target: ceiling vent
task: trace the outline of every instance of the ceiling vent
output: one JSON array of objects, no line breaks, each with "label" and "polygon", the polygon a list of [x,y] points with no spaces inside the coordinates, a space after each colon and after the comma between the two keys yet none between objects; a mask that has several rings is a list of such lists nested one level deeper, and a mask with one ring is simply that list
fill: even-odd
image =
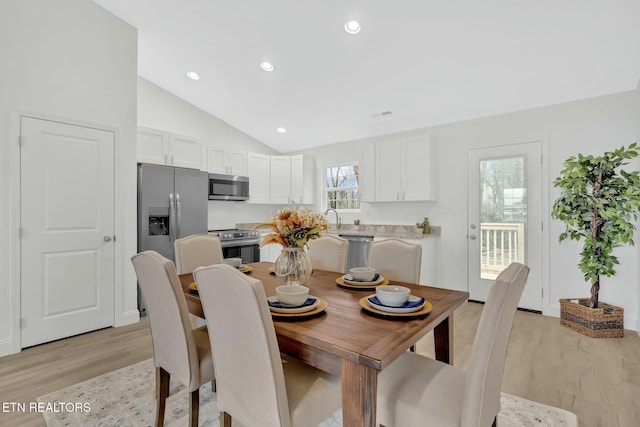
[{"label": "ceiling vent", "polygon": [[392,111],[390,110],[386,110],[388,111],[379,112],[381,113],[376,113],[372,114],[372,117],[375,118],[386,116],[388,116],[392,115]]}]

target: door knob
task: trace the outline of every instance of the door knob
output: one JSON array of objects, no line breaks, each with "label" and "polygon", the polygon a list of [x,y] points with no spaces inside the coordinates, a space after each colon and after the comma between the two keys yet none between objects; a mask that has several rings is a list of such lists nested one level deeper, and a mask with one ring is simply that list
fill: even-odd
[{"label": "door knob", "polygon": [[471,240],[475,240],[476,239],[476,235],[472,235],[474,234],[470,235],[469,237]]},{"label": "door knob", "polygon": [[475,224],[471,224],[470,227],[472,229],[476,229],[476,225]]},{"label": "door knob", "polygon": [[104,236],[103,240],[106,242],[108,242],[112,241],[112,237],[108,235]]}]

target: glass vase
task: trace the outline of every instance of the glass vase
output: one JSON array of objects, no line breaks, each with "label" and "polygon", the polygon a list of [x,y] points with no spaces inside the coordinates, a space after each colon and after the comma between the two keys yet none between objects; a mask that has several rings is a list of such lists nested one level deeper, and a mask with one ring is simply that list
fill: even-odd
[{"label": "glass vase", "polygon": [[305,248],[293,247],[283,247],[281,253],[278,257],[275,263],[275,273],[281,285],[307,285],[312,271],[312,267],[310,258]]}]

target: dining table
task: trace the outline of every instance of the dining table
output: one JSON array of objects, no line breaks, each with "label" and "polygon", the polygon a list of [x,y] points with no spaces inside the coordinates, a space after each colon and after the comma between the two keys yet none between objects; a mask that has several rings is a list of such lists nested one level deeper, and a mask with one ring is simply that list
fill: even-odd
[{"label": "dining table", "polygon": [[[407,286],[411,291],[411,295],[424,298],[433,307],[428,313],[417,316],[403,316],[383,315],[369,311],[360,304],[362,298],[375,294],[374,290],[340,286],[341,273],[314,269],[308,282],[309,294],[326,301],[326,309],[312,316],[284,317],[272,316],[280,351],[318,369],[341,377],[343,425],[353,427],[376,427],[376,410],[377,376],[398,357],[433,329],[436,359],[446,363],[453,362],[453,312],[468,299],[468,292],[393,281],[389,284]],[[262,282],[267,297],[274,296],[280,283],[272,272],[273,262],[258,262],[249,264],[246,273]],[[191,314],[204,318],[203,310],[198,294],[191,289],[194,280],[192,274],[182,274],[180,278],[188,308]]]}]

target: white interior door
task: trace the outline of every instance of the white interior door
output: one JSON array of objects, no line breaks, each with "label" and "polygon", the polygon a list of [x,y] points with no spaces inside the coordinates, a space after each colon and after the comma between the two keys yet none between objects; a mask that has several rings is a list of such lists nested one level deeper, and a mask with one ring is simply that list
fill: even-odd
[{"label": "white interior door", "polygon": [[114,317],[114,138],[113,132],[21,116],[20,126],[21,142],[21,237],[20,244],[21,274],[21,347],[25,347],[113,325]]},{"label": "white interior door", "polygon": [[469,293],[472,300],[485,301],[490,288],[498,274],[512,262],[517,261],[528,265],[531,269],[520,303],[519,307],[538,311],[542,310],[542,227],[541,150],[541,142],[532,142],[472,150],[468,154],[468,249]]}]

